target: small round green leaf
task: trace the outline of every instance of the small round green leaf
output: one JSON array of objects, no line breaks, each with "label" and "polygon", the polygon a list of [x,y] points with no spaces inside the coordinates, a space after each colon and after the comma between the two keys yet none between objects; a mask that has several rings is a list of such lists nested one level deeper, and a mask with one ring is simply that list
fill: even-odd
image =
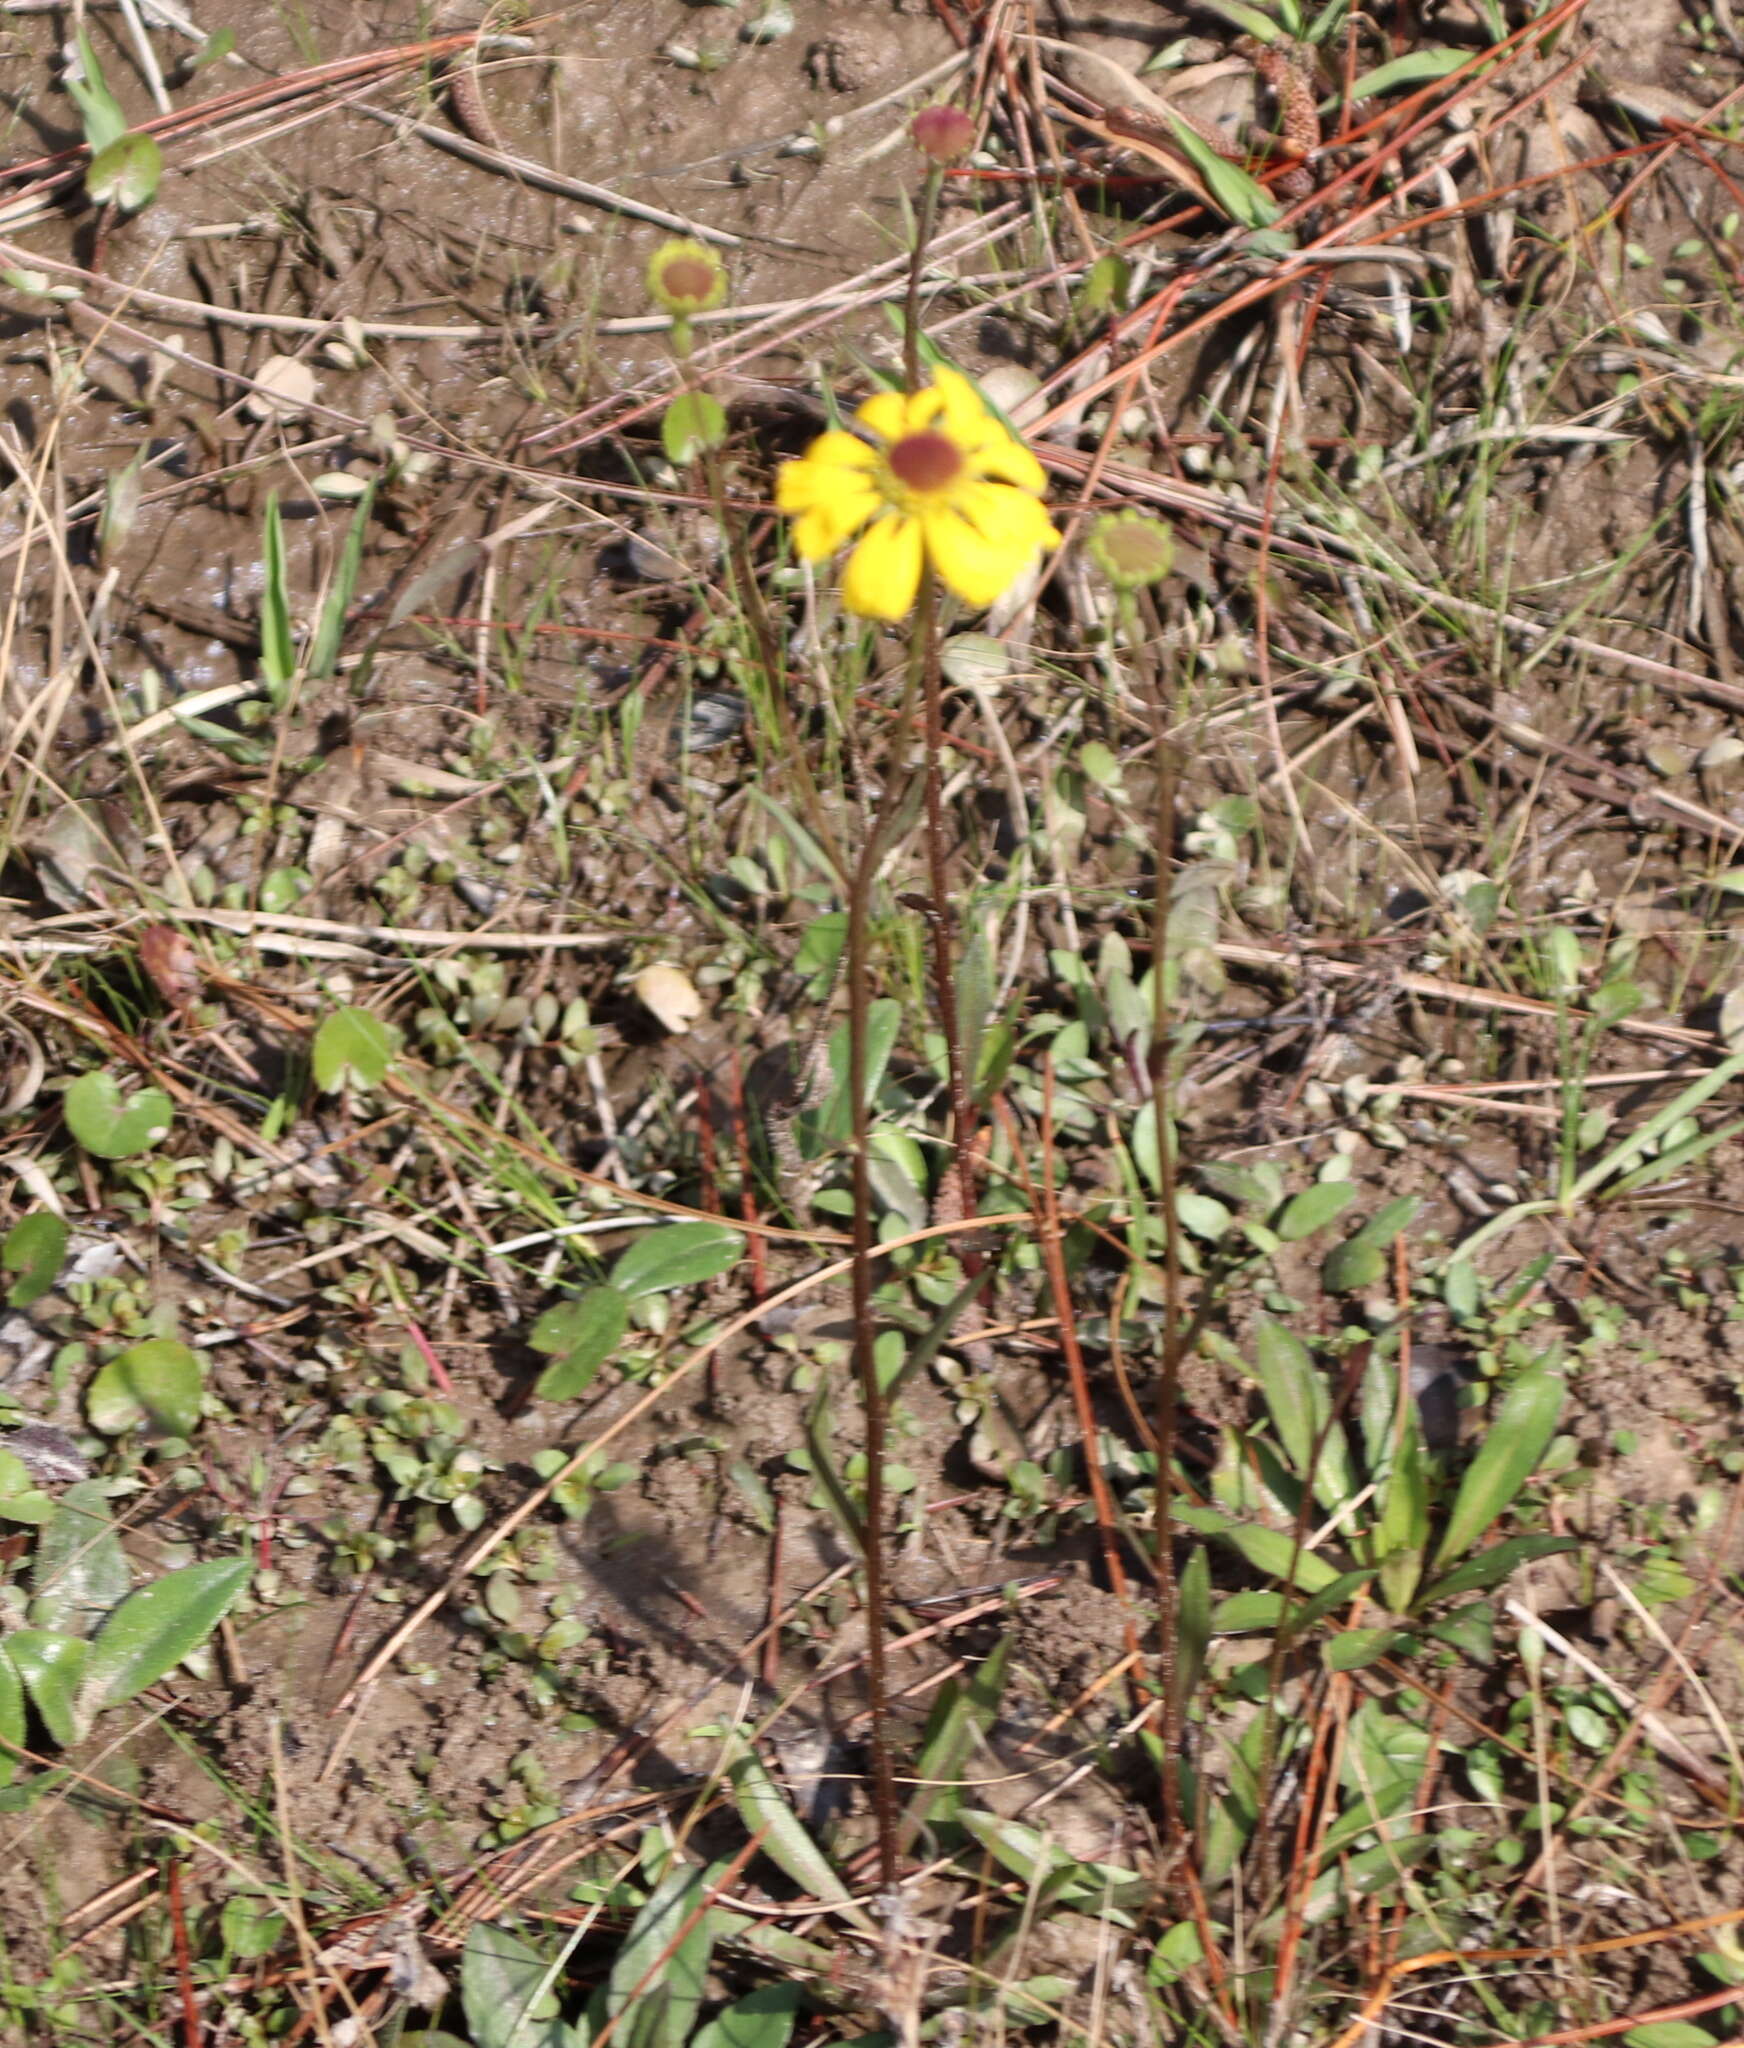
[{"label": "small round green leaf", "polygon": [[674,399],[668,407],[662,419],[662,443],[669,460],[676,464],[687,464],[705,451],[720,447],[727,439],[728,423],[726,412],[717,399],[705,392],[687,392]]},{"label": "small round green leaf", "polygon": [[166,1339],[151,1339],[134,1345],[99,1370],[86,1395],[86,1409],[93,1427],[107,1435],[118,1435],[142,1426],[159,1436],[190,1436],[199,1424],[204,1369],[195,1353],[182,1343]]},{"label": "small round green leaf", "polygon": [[743,1233],[713,1222],[695,1221],[658,1227],[642,1235],[618,1258],[611,1275],[613,1286],[627,1296],[635,1296],[699,1284],[729,1270],[744,1253]]},{"label": "small round green leaf", "polygon": [[126,1159],[152,1148],[167,1135],[174,1117],[170,1098],[156,1087],[142,1088],[124,1101],[119,1083],[106,1072],[85,1073],[68,1087],[62,1105],[67,1127],[84,1151],[106,1159]]},{"label": "small round green leaf", "polygon": [[68,1240],[68,1228],[61,1218],[46,1210],[25,1216],[12,1226],[0,1248],[0,1264],[6,1272],[16,1275],[6,1297],[9,1307],[22,1309],[48,1292],[54,1285],[64,1259]]},{"label": "small round green leaf", "polygon": [[96,155],[87,169],[85,182],[88,195],[94,204],[115,203],[123,212],[134,212],[147,205],[157,192],[163,169],[162,149],[151,135],[132,131],[119,137]]},{"label": "small round green leaf", "polygon": [[315,1034],[311,1062],[318,1087],[332,1093],[348,1083],[366,1087],[376,1087],[387,1073],[393,1046],[386,1026],[370,1012],[348,1005],[325,1018]]}]

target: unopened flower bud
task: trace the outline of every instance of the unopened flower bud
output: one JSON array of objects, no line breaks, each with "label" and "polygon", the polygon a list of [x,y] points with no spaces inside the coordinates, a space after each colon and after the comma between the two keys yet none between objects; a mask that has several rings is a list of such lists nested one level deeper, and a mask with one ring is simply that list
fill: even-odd
[{"label": "unopened flower bud", "polygon": [[933,104],[916,113],[910,125],[910,136],[916,147],[937,166],[948,166],[962,162],[973,148],[976,134],[976,122],[966,112],[947,104]]}]

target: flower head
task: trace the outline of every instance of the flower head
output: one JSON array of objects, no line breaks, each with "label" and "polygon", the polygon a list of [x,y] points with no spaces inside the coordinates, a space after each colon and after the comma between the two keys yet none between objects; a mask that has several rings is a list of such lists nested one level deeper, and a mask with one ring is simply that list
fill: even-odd
[{"label": "flower head", "polygon": [[1100,515],[1091,527],[1086,550],[1118,591],[1130,592],[1160,580],[1169,574],[1176,556],[1173,535],[1166,523],[1134,509]]},{"label": "flower head", "polygon": [[988,409],[966,376],[941,364],[930,387],[911,393],[880,391],[859,407],[855,419],[869,439],[836,429],[815,439],[803,458],[782,465],[776,504],[795,518],[794,543],[805,560],[821,561],[865,527],[845,569],[842,598],[849,610],[862,616],[894,621],[915,604],[924,567],[930,566],[946,587],[975,608],[988,607],[1007,591],[1038,554],[1060,540],[1040,502],[1046,478],[1037,460]]},{"label": "flower head", "polygon": [[939,167],[957,164],[967,157],[974,144],[977,126],[972,117],[960,109],[942,103],[928,106],[915,115],[910,124],[910,137],[917,149]]},{"label": "flower head", "polygon": [[727,269],[718,254],[701,242],[684,237],[663,242],[650,260],[645,278],[649,295],[661,309],[681,319],[718,307],[726,297],[728,286]]}]

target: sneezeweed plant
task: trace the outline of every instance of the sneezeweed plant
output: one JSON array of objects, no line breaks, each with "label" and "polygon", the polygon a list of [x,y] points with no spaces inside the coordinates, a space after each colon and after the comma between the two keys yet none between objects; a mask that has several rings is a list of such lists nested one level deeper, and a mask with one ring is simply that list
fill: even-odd
[{"label": "sneezeweed plant", "polygon": [[725,265],[717,253],[693,238],[664,241],[651,256],[646,273],[646,287],[653,303],[671,316],[670,345],[685,388],[672,402],[662,419],[662,443],[669,460],[684,465],[721,447],[727,438],[728,419],[720,400],[691,381],[689,360],[694,340],[693,320],[699,314],[717,309],[727,298],[729,281]]},{"label": "sneezeweed plant", "polygon": [[914,609],[926,571],[976,610],[992,606],[1059,537],[1041,501],[1047,480],[1037,459],[989,409],[966,376],[940,364],[930,385],[915,392],[876,392],[854,414],[866,438],[838,428],[815,439],[803,457],[782,465],[777,484],[777,507],[795,518],[794,545],[805,560],[822,561],[859,533],[841,589],[847,610],[863,617],[895,622]]}]

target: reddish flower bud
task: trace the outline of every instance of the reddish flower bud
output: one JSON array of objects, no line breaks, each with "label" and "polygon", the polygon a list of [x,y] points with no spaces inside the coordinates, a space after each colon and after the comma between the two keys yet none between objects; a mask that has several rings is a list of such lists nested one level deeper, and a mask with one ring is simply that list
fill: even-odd
[{"label": "reddish flower bud", "polygon": [[915,115],[910,125],[911,138],[918,149],[936,165],[946,166],[962,162],[973,148],[977,124],[966,112],[946,104],[935,104],[925,108]]}]

